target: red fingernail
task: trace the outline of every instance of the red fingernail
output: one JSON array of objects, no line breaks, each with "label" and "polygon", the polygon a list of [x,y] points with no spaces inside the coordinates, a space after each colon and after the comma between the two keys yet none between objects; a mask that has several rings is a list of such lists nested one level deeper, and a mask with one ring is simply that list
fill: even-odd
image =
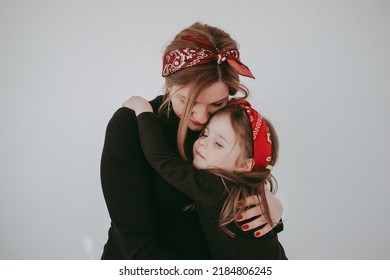
[{"label": "red fingernail", "polygon": [[255,232],[255,237],[258,237],[262,234],[260,232]]},{"label": "red fingernail", "polygon": [[249,229],[249,225],[246,224],[241,227],[243,229],[241,230],[245,230]]},{"label": "red fingernail", "polygon": [[243,219],[243,216],[242,215],[238,215],[236,218],[236,221],[239,221]]},{"label": "red fingernail", "polygon": [[241,208],[243,203],[240,201],[236,203],[236,207],[239,208]]}]

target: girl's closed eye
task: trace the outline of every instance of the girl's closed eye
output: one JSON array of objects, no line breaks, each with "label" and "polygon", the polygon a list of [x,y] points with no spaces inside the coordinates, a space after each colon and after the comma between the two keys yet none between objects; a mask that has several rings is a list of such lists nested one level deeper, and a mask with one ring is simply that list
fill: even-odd
[{"label": "girl's closed eye", "polygon": [[215,144],[218,148],[223,148],[223,145],[216,141]]}]

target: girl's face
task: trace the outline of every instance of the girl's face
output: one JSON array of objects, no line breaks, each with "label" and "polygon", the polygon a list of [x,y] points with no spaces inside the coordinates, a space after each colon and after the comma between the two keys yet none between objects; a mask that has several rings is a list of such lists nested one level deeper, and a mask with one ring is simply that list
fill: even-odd
[{"label": "girl's face", "polygon": [[[190,119],[188,127],[194,131],[200,131],[208,120],[211,114],[219,109],[227,105],[229,95],[228,88],[223,82],[218,82],[202,91],[199,95],[195,103],[190,115]],[[185,110],[187,102],[187,98],[189,94],[189,88],[181,88],[180,90],[178,86],[173,86],[170,91],[172,94],[171,98],[173,110],[178,117],[181,118]]]},{"label": "girl's face", "polygon": [[195,141],[193,148],[194,159],[193,164],[195,168],[200,169],[218,168],[230,172],[236,171],[243,172],[248,172],[252,169],[253,163],[253,159],[246,159],[242,158],[242,152],[235,132],[231,124],[230,117],[226,114],[220,114],[213,117],[205,128],[201,136]]}]

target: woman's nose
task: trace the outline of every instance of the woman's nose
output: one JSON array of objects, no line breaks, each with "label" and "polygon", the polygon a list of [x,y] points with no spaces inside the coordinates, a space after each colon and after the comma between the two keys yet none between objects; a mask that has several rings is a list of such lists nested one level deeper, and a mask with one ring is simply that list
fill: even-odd
[{"label": "woman's nose", "polygon": [[205,124],[208,121],[209,117],[209,113],[207,112],[207,108],[202,106],[195,106],[193,112],[193,120],[201,124]]}]

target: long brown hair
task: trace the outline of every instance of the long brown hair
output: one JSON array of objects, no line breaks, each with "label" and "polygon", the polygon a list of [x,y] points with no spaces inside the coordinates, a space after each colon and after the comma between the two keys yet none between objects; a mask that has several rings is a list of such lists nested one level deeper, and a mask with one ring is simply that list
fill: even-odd
[{"label": "long brown hair", "polygon": [[[219,64],[210,62],[206,64],[196,66],[183,69],[168,76],[165,79],[164,99],[159,109],[159,114],[167,115],[168,105],[170,101],[170,94],[169,89],[174,85],[183,88],[185,87],[190,89],[186,102],[186,106],[183,114],[181,117],[178,130],[177,141],[178,149],[181,156],[187,160],[188,158],[185,152],[184,145],[187,133],[190,116],[196,101],[200,93],[205,89],[220,81],[227,85],[230,96],[235,96],[239,91],[245,99],[249,94],[249,89],[240,83],[239,76],[235,70],[227,63],[223,63]],[[196,43],[180,39],[183,35],[191,35],[201,39],[210,41],[219,49],[237,49],[237,42],[231,38],[229,34],[218,28],[197,22],[178,33],[170,44],[166,47],[165,52],[179,48],[192,47],[197,47]]]},{"label": "long brown hair", "polygon": [[[235,218],[245,210],[245,207],[237,208],[237,202],[245,199],[250,196],[257,195],[260,206],[267,223],[273,227],[275,226],[272,221],[265,193],[265,188],[268,187],[272,193],[276,193],[277,189],[277,183],[276,179],[268,168],[261,171],[239,172],[233,173],[218,169],[209,169],[208,171],[221,177],[228,196],[224,204],[220,214],[219,225],[225,232],[232,236],[235,236],[226,226],[232,222],[235,222]],[[230,105],[214,113],[211,118],[217,115],[225,114],[229,116],[233,129],[236,133],[237,139],[240,146],[243,158],[253,158],[253,135],[252,128],[246,113],[239,105]],[[278,158],[279,140],[274,127],[269,120],[263,117],[268,126],[272,143],[271,161],[269,164],[274,166]]]}]

